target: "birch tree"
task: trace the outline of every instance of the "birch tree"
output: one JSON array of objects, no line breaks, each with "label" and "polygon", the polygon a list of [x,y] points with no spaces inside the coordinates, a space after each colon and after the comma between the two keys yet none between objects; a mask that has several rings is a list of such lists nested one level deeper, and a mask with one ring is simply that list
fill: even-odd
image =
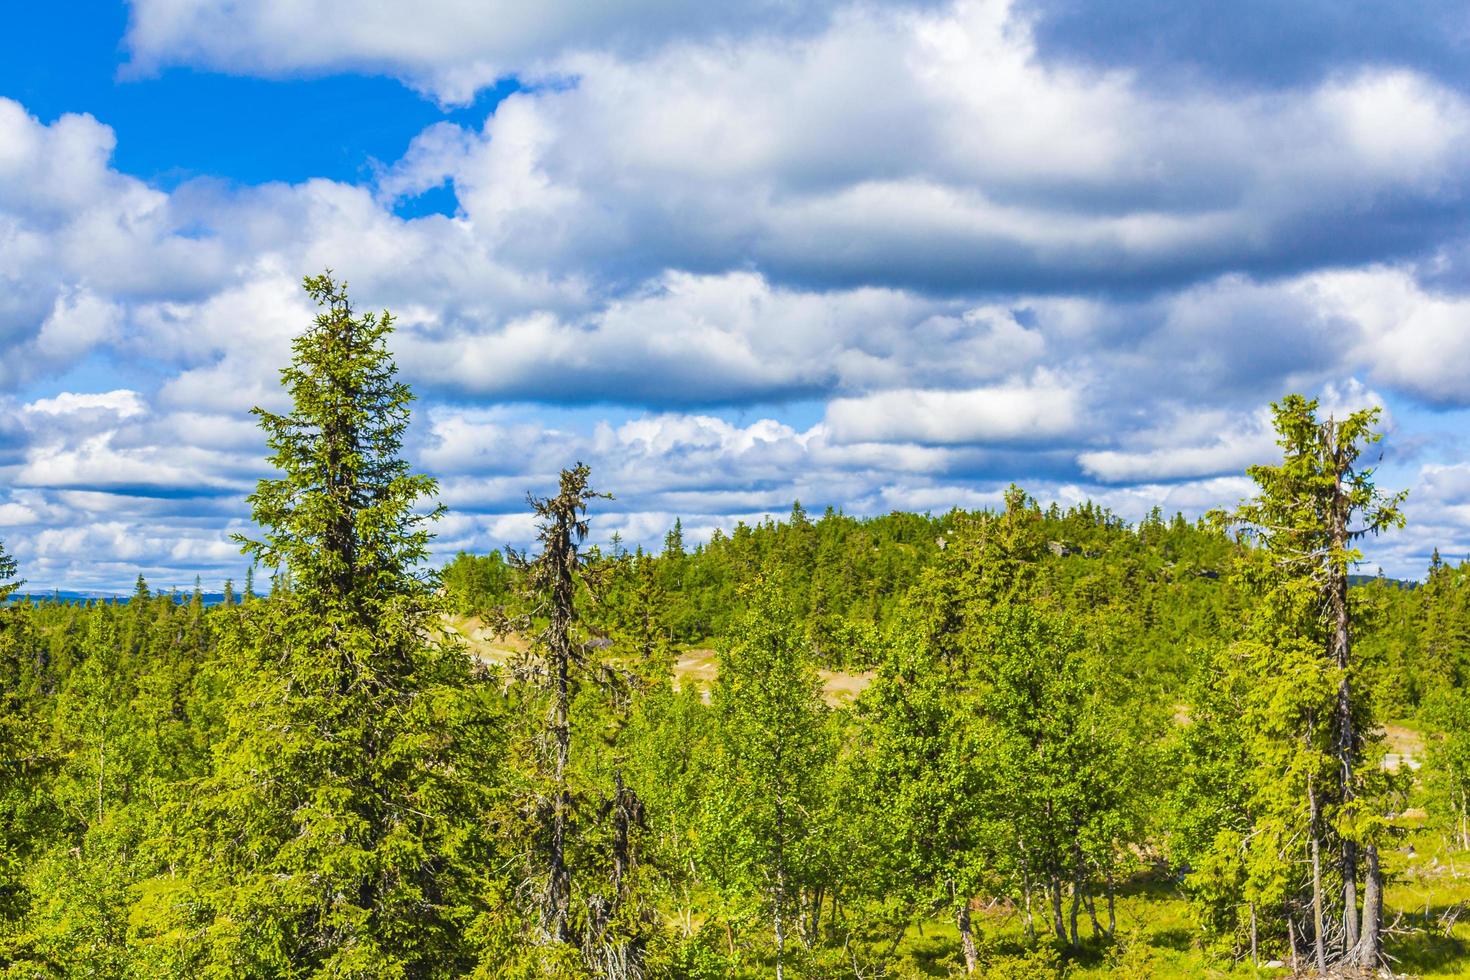
[{"label": "birch tree", "polygon": [[803,630],[778,592],[762,580],[746,592],[746,608],[731,639],[720,652],[718,677],[713,693],[717,754],[707,806],[705,841],[706,863],[723,892],[735,898],[754,898],[773,931],[776,980],[782,980],[801,889],[808,884],[822,851],[820,815],[833,767],[835,744],[819,680],[805,647]]}]

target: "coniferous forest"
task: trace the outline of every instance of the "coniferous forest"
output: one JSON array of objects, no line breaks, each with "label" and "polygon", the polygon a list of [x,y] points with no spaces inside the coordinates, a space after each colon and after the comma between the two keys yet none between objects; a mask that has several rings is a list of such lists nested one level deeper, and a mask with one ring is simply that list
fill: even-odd
[{"label": "coniferous forest", "polygon": [[1332,417],[1296,394],[1272,405],[1280,456],[1248,471],[1255,493],[1195,521],[1156,512],[1134,525],[1097,506],[1044,507],[1016,486],[997,510],[857,517],[803,509],[691,545],[676,523],[659,549],[630,548],[599,531],[598,512],[619,489],[570,459],[557,485],[528,489],[538,535],[530,550],[459,555],[440,572],[431,567],[437,484],[403,455],[413,401],[389,354],[392,316],[354,311],[344,285],[323,274],[304,283],[319,310],[281,374],[289,411],[256,410],[272,469],[248,500],[257,530],[240,540],[242,577],[217,604],[138,586],[129,600],[70,603],[23,599],[26,569],[0,554],[0,838],[0,975],[17,978],[761,978],[1081,977],[1463,975],[1470,962],[1470,660],[1470,567],[1434,559],[1420,584],[1363,574],[1362,549],[1401,523],[1402,494],[1375,482],[1376,411]]}]

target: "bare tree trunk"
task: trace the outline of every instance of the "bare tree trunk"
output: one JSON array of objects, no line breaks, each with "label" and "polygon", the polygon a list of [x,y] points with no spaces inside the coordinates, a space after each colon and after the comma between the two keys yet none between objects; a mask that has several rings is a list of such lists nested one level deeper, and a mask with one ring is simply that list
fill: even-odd
[{"label": "bare tree trunk", "polygon": [[1321,874],[1318,803],[1312,785],[1312,778],[1308,776],[1308,790],[1310,813],[1310,850],[1312,871],[1314,944],[1316,961],[1319,972],[1327,974],[1327,966],[1325,944],[1322,885]]},{"label": "bare tree trunk", "polygon": [[553,651],[555,677],[550,720],[553,738],[553,789],[548,894],[549,932],[557,942],[570,941],[570,921],[571,877],[565,854],[571,802],[567,779],[570,751],[570,651],[564,647]]},{"label": "bare tree trunk", "polygon": [[1360,939],[1357,949],[1357,963],[1367,970],[1377,969],[1382,956],[1381,934],[1383,886],[1378,850],[1376,844],[1369,844],[1365,847],[1366,877],[1364,894],[1363,925]]},{"label": "bare tree trunk", "polygon": [[[1022,865],[1022,880],[1023,896],[1025,907],[1025,922],[1028,941],[1035,942],[1036,936],[1032,905],[1032,890],[1030,876],[1023,858]],[[1018,848],[1020,850],[1024,853],[1024,849]]]},{"label": "bare tree trunk", "polygon": [[1108,918],[1107,934],[1110,939],[1116,937],[1116,921],[1115,888],[1111,870],[1106,877],[1106,887]]},{"label": "bare tree trunk", "polygon": [[1067,936],[1062,909],[1062,885],[1060,876],[1054,873],[1050,878],[1049,891],[1054,932],[1059,942],[1067,942]]},{"label": "bare tree trunk", "polygon": [[784,834],[784,801],[778,792],[775,801],[776,833],[775,847],[776,887],[773,905],[776,948],[776,980],[784,980],[784,962],[785,934],[782,914],[785,897]]},{"label": "bare tree trunk", "polygon": [[1251,902],[1250,909],[1251,960],[1254,967],[1259,967],[1258,942],[1258,931],[1256,909],[1255,904]]},{"label": "bare tree trunk", "polygon": [[1078,933],[1078,926],[1079,914],[1082,900],[1080,878],[1080,866],[1074,869],[1072,885],[1072,899],[1069,917],[1069,943],[1074,947],[1080,946],[1080,941]]},{"label": "bare tree trunk", "polygon": [[[1334,484],[1328,519],[1330,553],[1326,565],[1325,598],[1329,616],[1328,657],[1340,670],[1336,710],[1336,752],[1338,759],[1340,786],[1339,798],[1346,804],[1355,797],[1354,767],[1359,738],[1355,726],[1350,682],[1351,642],[1347,566],[1340,558],[1350,545],[1348,523],[1351,503],[1343,487],[1344,461],[1335,420],[1327,421],[1324,443],[1331,457]],[[1344,952],[1349,955],[1357,945],[1359,934],[1357,898],[1357,848],[1355,840],[1343,839],[1342,846]]]},{"label": "bare tree trunk", "polygon": [[970,905],[967,897],[957,909],[956,918],[965,965],[965,972],[969,974],[974,973],[978,963],[978,953],[972,931]]},{"label": "bare tree trunk", "polygon": [[785,937],[782,914],[780,895],[782,888],[781,882],[782,876],[778,870],[778,879],[777,896],[773,902],[774,931],[776,946],[776,968],[775,972],[776,980],[784,980],[783,966]]},{"label": "bare tree trunk", "polygon": [[1100,922],[1097,916],[1096,909],[1095,897],[1091,888],[1084,889],[1084,898],[1085,906],[1093,931],[1093,935],[1095,939],[1100,938],[1104,933]]},{"label": "bare tree trunk", "polygon": [[1300,965],[1298,955],[1296,931],[1293,918],[1288,907],[1287,912],[1287,922],[1292,976],[1298,975],[1300,971]]}]

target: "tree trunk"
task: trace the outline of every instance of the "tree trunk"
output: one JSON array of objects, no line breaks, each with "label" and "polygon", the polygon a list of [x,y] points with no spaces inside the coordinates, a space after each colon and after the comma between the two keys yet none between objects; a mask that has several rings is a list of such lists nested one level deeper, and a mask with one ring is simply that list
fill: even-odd
[{"label": "tree trunk", "polygon": [[782,911],[785,899],[784,836],[784,818],[785,814],[784,801],[778,792],[775,801],[776,834],[775,847],[776,885],[773,906],[776,949],[776,980],[783,980],[785,934]]},{"label": "tree trunk", "polygon": [[1103,934],[1103,929],[1097,915],[1096,910],[1095,897],[1091,888],[1084,889],[1084,899],[1085,905],[1093,931],[1093,935],[1095,939],[1100,938]]},{"label": "tree trunk", "polygon": [[1259,967],[1258,942],[1258,927],[1255,903],[1250,903],[1250,930],[1251,952],[1251,959],[1253,967]]},{"label": "tree trunk", "polygon": [[1115,889],[1111,871],[1106,878],[1106,886],[1108,917],[1107,935],[1111,939],[1116,937],[1116,922]]},{"label": "tree trunk", "polygon": [[1067,936],[1062,909],[1062,883],[1059,875],[1053,874],[1050,879],[1048,888],[1051,907],[1054,932],[1059,942],[1067,942]]},{"label": "tree trunk", "polygon": [[978,953],[972,932],[970,904],[967,897],[959,907],[956,914],[956,921],[959,932],[966,974],[973,974],[978,964]]},{"label": "tree trunk", "polygon": [[567,779],[570,751],[570,652],[563,643],[562,648],[553,651],[555,676],[551,723],[554,741],[552,830],[550,846],[550,877],[548,883],[549,932],[557,942],[570,941],[570,921],[571,876],[565,855],[571,802]]},{"label": "tree trunk", "polygon": [[1315,957],[1318,970],[1325,975],[1327,971],[1325,944],[1319,832],[1319,812],[1317,800],[1313,789],[1311,776],[1307,779],[1310,813],[1310,851],[1312,875],[1312,894]]},{"label": "tree trunk", "polygon": [[[1355,796],[1354,768],[1358,742],[1353,709],[1350,679],[1351,643],[1347,566],[1340,558],[1350,546],[1348,523],[1351,503],[1343,487],[1344,462],[1335,421],[1326,422],[1325,442],[1333,470],[1333,493],[1327,516],[1330,552],[1326,565],[1325,599],[1329,617],[1328,656],[1340,671],[1337,695],[1335,747],[1338,761],[1341,801],[1348,804]],[[1344,952],[1348,956],[1357,945],[1359,933],[1357,898],[1357,847],[1353,840],[1343,840],[1342,845]]]},{"label": "tree trunk", "polygon": [[1069,943],[1075,948],[1081,946],[1078,931],[1078,924],[1081,901],[1080,869],[1074,871],[1072,886],[1072,899],[1069,916]]},{"label": "tree trunk", "polygon": [[1360,966],[1369,971],[1377,968],[1382,957],[1381,936],[1383,885],[1378,850],[1376,844],[1368,844],[1365,848],[1366,875],[1361,935],[1357,949],[1357,961]]},{"label": "tree trunk", "polygon": [[[776,965],[775,974],[776,980],[784,980],[783,966],[785,938],[780,898],[778,897],[773,901],[774,932],[776,947]],[[781,889],[778,882],[778,896]],[[780,877],[778,872],[778,881]]]}]

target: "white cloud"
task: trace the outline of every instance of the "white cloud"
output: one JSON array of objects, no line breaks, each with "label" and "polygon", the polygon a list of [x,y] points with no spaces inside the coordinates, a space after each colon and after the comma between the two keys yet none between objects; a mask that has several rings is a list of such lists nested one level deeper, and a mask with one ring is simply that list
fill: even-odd
[{"label": "white cloud", "polygon": [[[136,0],[129,44],[139,66],[193,65],[273,75],[348,70],[389,72],[447,102],[510,70],[545,83],[504,100],[482,128],[437,124],[361,186],[325,180],[243,187],[202,180],[164,191],[112,168],[113,131],[88,115],[66,115],[46,125],[0,98],[0,337],[8,352],[0,376],[0,522],[15,526],[29,576],[131,577],[129,567],[235,569],[222,529],[240,525],[263,450],[247,408],[282,405],[277,373],[311,314],[298,277],[330,265],[351,282],[359,308],[389,306],[401,317],[393,351],[424,400],[409,452],[444,481],[446,547],[525,540],[524,492],[550,490],[558,468],[584,457],[618,497],[600,525],[648,542],[677,514],[694,533],[787,508],[792,497],[864,511],[988,504],[1011,478],[1063,500],[1093,494],[1136,516],[1159,500],[1193,510],[1239,498],[1239,469],[1272,450],[1261,405],[1289,390],[1321,392],[1333,406],[1368,400],[1470,405],[1470,299],[1420,281],[1411,259],[1461,233],[1470,118],[1464,96],[1412,70],[1380,65],[1262,91],[1144,86],[1136,75],[1045,60],[1017,8],[997,0],[936,5],[742,4],[711,11],[650,1],[587,11],[558,3],[495,15],[447,0],[349,10],[338,0],[261,4]],[[1450,541],[1470,538],[1449,471],[1424,471],[1446,507],[1415,515]],[[392,205],[449,180],[458,213],[403,220]]]},{"label": "white cloud", "polygon": [[25,412],[54,416],[75,414],[80,412],[95,413],[108,413],[121,418],[129,418],[145,414],[147,409],[139,392],[123,389],[101,393],[84,393],[64,392],[50,398],[39,399],[24,406]]},{"label": "white cloud", "polygon": [[565,50],[594,47],[638,51],[670,38],[798,28],[821,22],[828,4],[815,0],[741,0],[712,7],[694,7],[680,0],[620,0],[592,5],[565,0],[546,0],[533,4],[442,0],[364,5],[343,0],[277,0],[213,3],[192,0],[133,0],[127,42],[139,70],[182,63],[272,76],[345,70],[392,74],[447,103],[467,103],[478,89],[500,77],[526,70]]},{"label": "white cloud", "polygon": [[826,418],[835,438],[843,442],[914,442],[933,445],[980,443],[1039,442],[1065,437],[1080,437],[1079,392],[1060,379],[1043,373],[1032,381],[956,391],[899,389],[856,398],[837,398],[828,405]]}]

